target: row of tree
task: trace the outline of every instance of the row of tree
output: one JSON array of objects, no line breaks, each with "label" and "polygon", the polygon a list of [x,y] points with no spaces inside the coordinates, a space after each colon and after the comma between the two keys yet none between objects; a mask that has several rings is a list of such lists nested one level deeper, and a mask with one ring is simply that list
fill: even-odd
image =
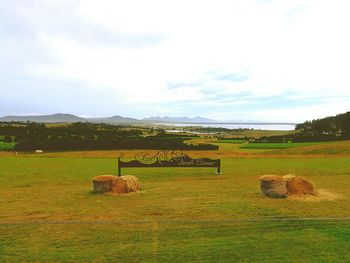
[{"label": "row of tree", "polygon": [[[14,150],[19,151],[28,151],[39,150],[51,151],[74,150],[89,150],[122,149],[147,149],[176,150],[217,150],[218,146],[207,144],[199,144],[197,145],[185,143],[190,137],[173,135],[167,136],[164,131],[160,129],[144,132],[144,128],[140,128],[103,124],[81,123],[74,123],[69,125],[51,126],[46,126],[45,124],[33,123],[12,123],[12,125],[0,123],[0,135],[5,135],[6,139],[14,137],[16,144]],[[157,135],[148,135],[155,132]]]},{"label": "row of tree", "polygon": [[254,139],[253,143],[263,143],[267,142],[271,143],[292,142],[313,142],[330,141],[343,140],[350,139],[350,112],[346,112],[348,113],[340,114],[335,116],[312,120],[296,125],[296,132],[291,134],[281,136],[277,136],[261,137],[257,139]]},{"label": "row of tree", "polygon": [[346,113],[320,119],[313,120],[311,121],[307,121],[301,124],[296,125],[296,130],[300,130],[301,132],[305,132],[314,134],[325,135],[329,135],[346,137],[350,136],[350,112],[346,112]]}]

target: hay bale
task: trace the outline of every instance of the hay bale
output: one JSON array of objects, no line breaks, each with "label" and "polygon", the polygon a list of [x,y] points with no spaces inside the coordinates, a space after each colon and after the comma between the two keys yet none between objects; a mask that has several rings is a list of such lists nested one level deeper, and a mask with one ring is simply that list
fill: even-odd
[{"label": "hay bale", "polygon": [[96,193],[101,193],[110,192],[112,189],[113,181],[115,180],[115,176],[111,175],[99,175],[101,176],[96,176],[92,179],[93,191]]},{"label": "hay bale", "polygon": [[136,190],[139,190],[140,188],[140,184],[139,179],[135,176],[131,175],[127,175],[133,182],[133,183],[135,186]]},{"label": "hay bale", "polygon": [[286,182],[281,176],[273,175],[264,175],[259,178],[260,180],[260,186],[262,193],[266,196],[276,198],[283,198],[287,197],[287,193]]},{"label": "hay bale", "polygon": [[129,175],[117,177],[113,180],[112,187],[112,191],[116,193],[124,193],[135,192],[140,189],[140,186],[138,178],[134,176]]},{"label": "hay bale", "polygon": [[313,183],[312,183],[304,178],[297,176],[285,175],[287,176],[283,176],[283,178],[286,182],[287,193],[290,194],[294,194],[305,195],[309,194],[314,195],[316,194],[316,191],[314,186]]}]

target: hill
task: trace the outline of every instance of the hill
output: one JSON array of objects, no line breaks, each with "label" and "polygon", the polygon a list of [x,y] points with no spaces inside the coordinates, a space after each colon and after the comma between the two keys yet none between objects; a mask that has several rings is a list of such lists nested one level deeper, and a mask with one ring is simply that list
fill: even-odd
[{"label": "hill", "polygon": [[123,116],[113,116],[111,117],[94,118],[90,118],[86,119],[87,121],[97,123],[107,123],[111,124],[122,123],[139,123],[143,121],[138,120],[138,119],[122,117]]},{"label": "hill", "polygon": [[0,118],[0,122],[7,122],[16,121],[25,122],[29,121],[31,122],[54,123],[60,123],[83,122],[102,123],[113,124],[123,124],[146,123],[201,123],[205,123],[216,122],[210,119],[199,117],[190,118],[188,117],[151,117],[140,120],[139,119],[124,117],[117,115],[111,117],[89,118],[84,118],[80,117],[70,114],[63,114],[59,113],[57,114],[48,115],[28,116],[7,116]]},{"label": "hill", "polygon": [[97,118],[84,118],[80,117],[70,114],[63,114],[59,113],[57,114],[48,115],[28,116],[7,116],[0,118],[0,122],[8,122],[15,121],[24,122],[31,121],[29,122],[52,123],[67,123],[82,122],[105,123],[110,124],[139,123],[143,121],[131,118],[127,118],[120,116],[105,117]]},{"label": "hill", "polygon": [[65,114],[60,113],[56,114],[49,115],[29,116],[7,116],[0,118],[0,121],[7,122],[15,121],[28,122],[26,121],[35,122],[56,123],[69,122],[84,122],[87,120],[86,119],[70,114]]}]

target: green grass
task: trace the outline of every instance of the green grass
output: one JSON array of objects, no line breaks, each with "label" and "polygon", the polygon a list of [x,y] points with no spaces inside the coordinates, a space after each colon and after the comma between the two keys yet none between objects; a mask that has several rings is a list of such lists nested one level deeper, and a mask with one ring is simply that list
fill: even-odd
[{"label": "green grass", "polygon": [[295,131],[287,131],[269,130],[234,130],[227,133],[232,137],[252,137],[257,138],[265,136],[281,136],[286,135],[297,132]]},{"label": "green grass", "polygon": [[16,144],[15,142],[8,143],[1,141],[0,142],[0,151],[5,151],[12,150]]},{"label": "green grass", "polygon": [[350,222],[292,222],[254,222],[249,223],[231,222],[221,223],[211,222],[175,224],[171,223],[113,224],[66,224],[44,225],[25,225],[0,227],[0,232],[3,242],[0,249],[3,262],[134,262],[316,262],[347,262],[349,255],[348,247],[350,232]]},{"label": "green grass", "polygon": [[246,140],[232,139],[229,139],[225,140],[217,140],[212,142],[219,143],[228,143],[237,144],[241,144],[246,142]]},{"label": "green grass", "polygon": [[249,143],[241,146],[240,148],[245,149],[284,149],[298,147],[303,147],[321,144],[326,143],[324,142],[306,142],[304,143]]},{"label": "green grass", "polygon": [[[5,136],[4,135],[0,135],[0,151],[7,151],[11,150],[15,147],[16,143],[14,142],[6,143],[8,142],[3,142]],[[14,137],[11,138],[14,140]]]},{"label": "green grass", "polygon": [[[243,262],[345,262],[350,256],[348,245],[350,241],[350,221],[344,220],[315,221],[311,220],[291,221],[248,221],[252,218],[266,219],[275,218],[349,218],[350,178],[350,157],[337,158],[259,159],[248,159],[222,158],[222,176],[213,175],[214,169],[166,168],[124,169],[123,174],[136,174],[142,182],[142,191],[136,194],[113,196],[92,194],[90,179],[97,174],[116,174],[116,160],[111,158],[70,158],[44,157],[38,156],[0,157],[0,262],[64,262],[68,261],[90,262]],[[337,194],[342,198],[312,202],[289,199],[272,199],[261,197],[258,180],[262,174],[281,174],[294,173],[315,181],[317,187]]]}]

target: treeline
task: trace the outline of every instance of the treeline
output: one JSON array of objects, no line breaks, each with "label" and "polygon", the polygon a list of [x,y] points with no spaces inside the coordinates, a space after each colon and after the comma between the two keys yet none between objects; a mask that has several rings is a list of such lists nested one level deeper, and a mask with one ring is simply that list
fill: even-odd
[{"label": "treeline", "polygon": [[191,144],[187,144],[183,141],[191,139],[186,137],[173,135],[170,137],[165,135],[164,130],[156,129],[156,135],[150,136],[145,136],[154,133],[154,129],[150,129],[146,135],[144,133],[145,128],[140,128],[103,124],[81,123],[75,123],[67,125],[55,126],[48,126],[38,123],[0,123],[0,134],[9,137],[14,138],[16,144],[14,150],[19,151],[32,151],[37,150],[52,151],[75,150],[102,150],[125,149],[133,149],[190,150],[218,150],[217,146],[209,144],[201,144],[197,145]]},{"label": "treeline", "polygon": [[291,134],[281,136],[277,136],[261,137],[253,141],[253,143],[270,142],[268,143],[299,142],[317,142],[330,141],[345,140],[350,139],[350,112],[345,113],[334,116],[321,119],[316,119],[311,121],[307,121],[301,124],[296,124],[296,132]]},{"label": "treeline", "polygon": [[321,119],[311,120],[313,121],[307,121],[301,124],[296,125],[296,130],[303,132],[322,135],[329,135],[345,137],[350,137],[350,112],[346,112],[348,113],[341,114],[334,116]]}]

